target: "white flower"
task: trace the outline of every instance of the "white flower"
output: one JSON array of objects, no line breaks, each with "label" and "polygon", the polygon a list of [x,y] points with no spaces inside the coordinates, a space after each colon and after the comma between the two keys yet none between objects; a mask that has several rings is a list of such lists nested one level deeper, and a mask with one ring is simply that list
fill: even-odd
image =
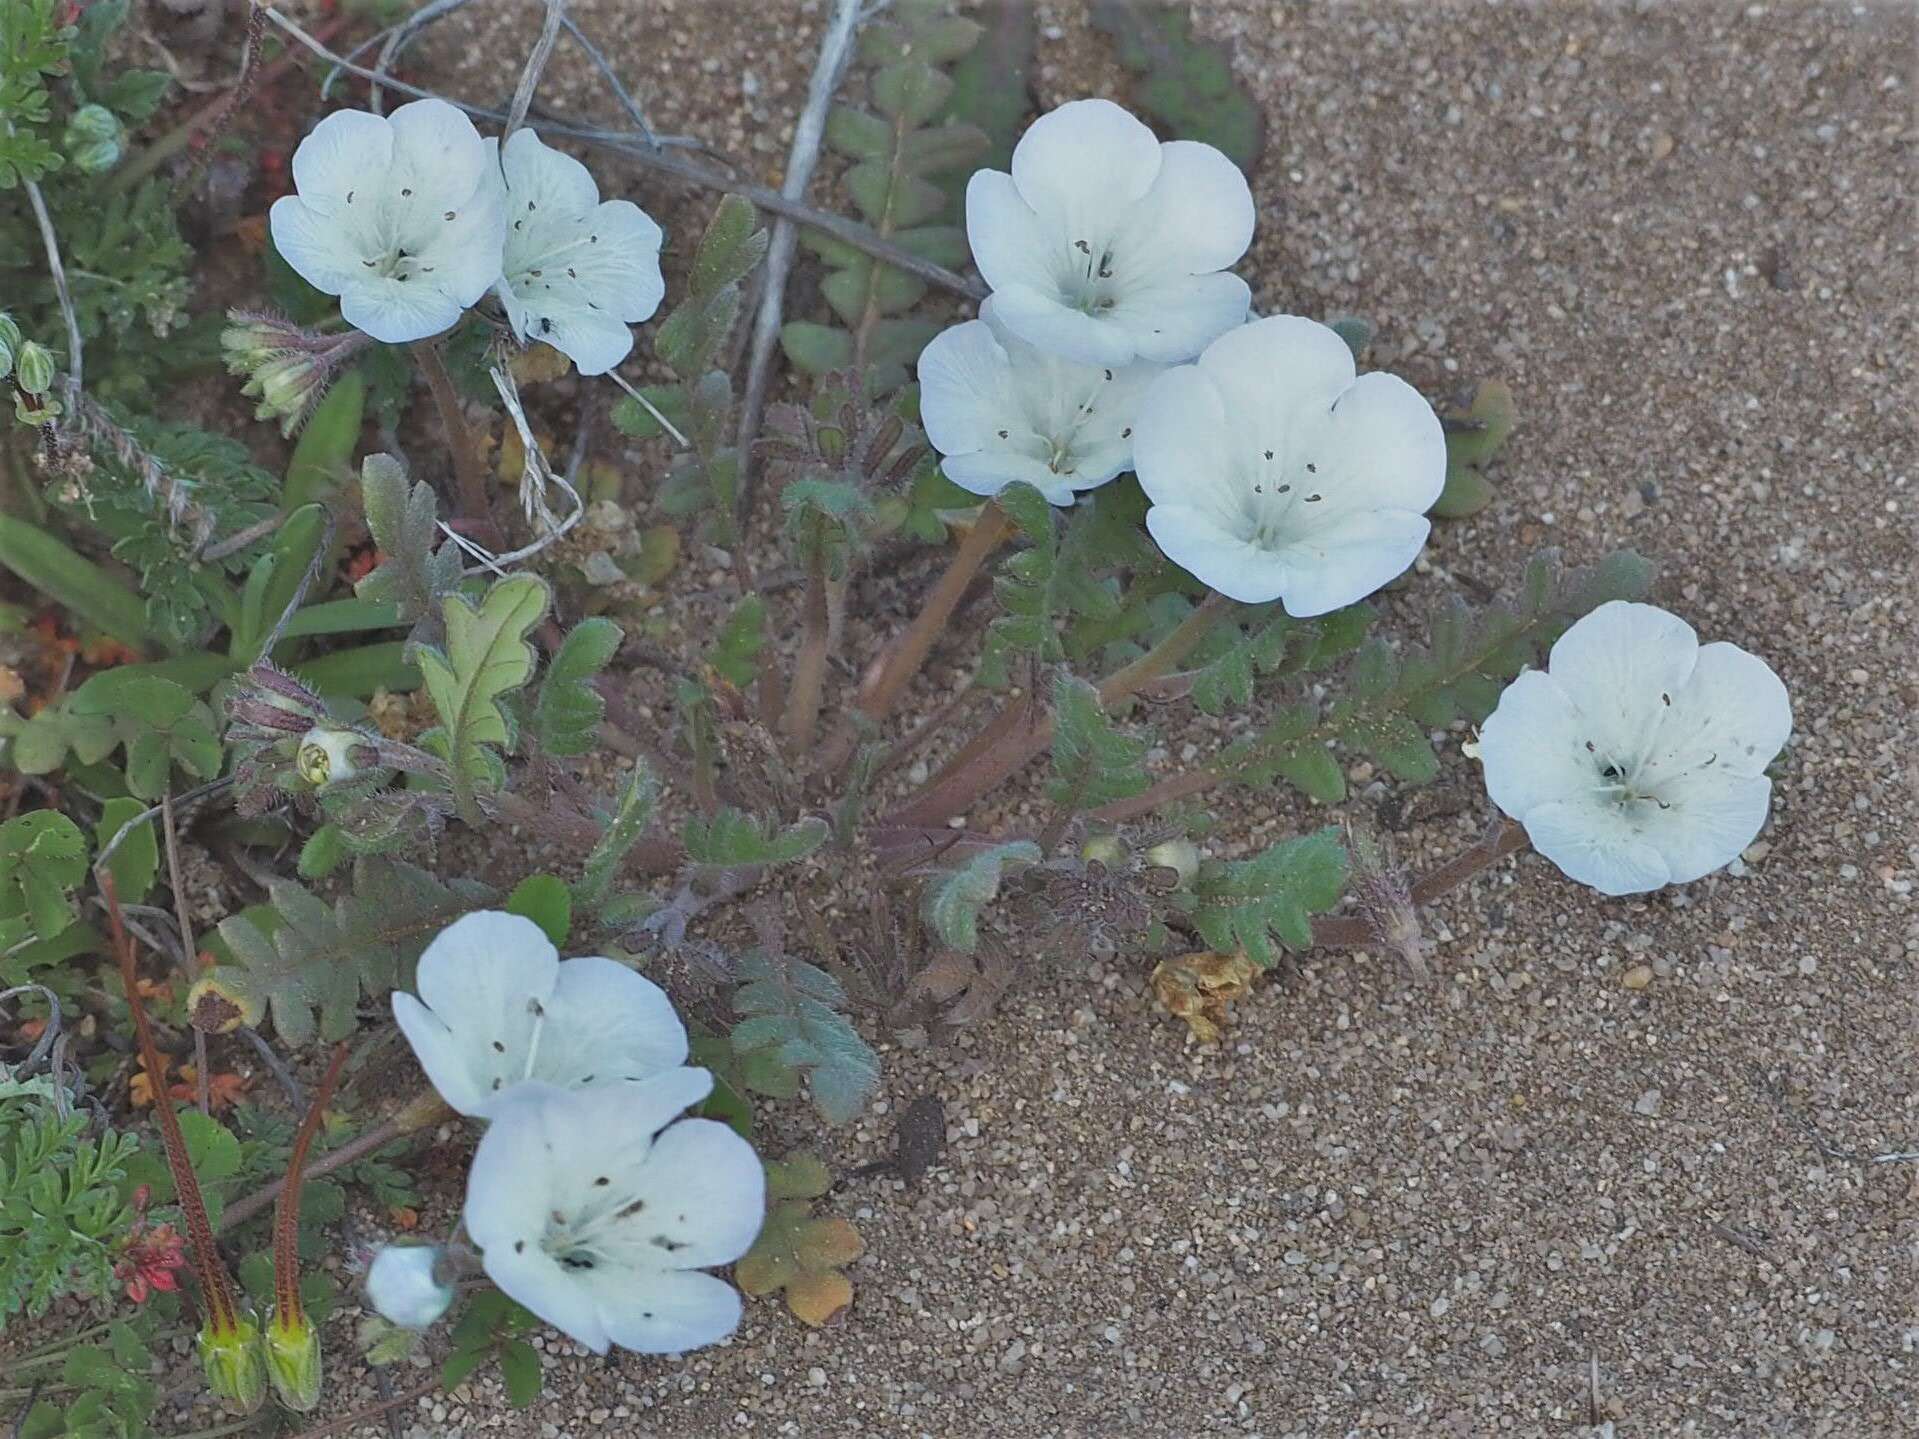
[{"label": "white flower", "polygon": [[634,346],[629,324],[653,316],[666,292],[659,264],[662,229],[638,207],[627,200],[603,201],[588,169],[573,157],[545,145],[531,129],[521,128],[508,138],[502,156],[496,141],[487,141],[489,157],[498,156],[504,179],[504,207],[507,220],[502,274],[496,287],[516,335],[524,342],[545,342],[569,356],[583,375],[603,374],[624,359]]},{"label": "white flower", "polygon": [[291,163],[298,194],[276,200],[269,215],[274,244],[296,272],[320,290],[339,297],[345,320],[379,341],[398,344],[425,338],[449,329],[499,278],[504,234],[503,196],[485,144],[464,114],[443,101],[430,99],[405,104],[385,118],[359,111],[337,111],[322,119],[298,146]]},{"label": "white flower", "polygon": [[301,778],[316,788],[353,777],[360,769],[353,756],[356,749],[370,749],[357,734],[327,726],[314,726],[300,740],[296,753],[296,768]]},{"label": "white flower", "polygon": [[1162,362],[1186,361],[1246,317],[1251,293],[1243,279],[1222,272],[1240,259],[1251,242],[1255,211],[1246,177],[1216,148],[1192,141],[1160,143],[1149,128],[1111,101],[1090,99],[1063,105],[1034,122],[1014,149],[1011,172],[977,171],[969,182],[966,201],[968,238],[978,269],[998,298],[999,318],[1007,329],[1042,349],[1083,363],[1114,367],[1141,358]]},{"label": "white flower", "polygon": [[1568,876],[1610,895],[1637,893],[1696,879],[1728,864],[1754,839],[1767,817],[1771,786],[1763,771],[1791,734],[1791,706],[1783,683],[1762,660],[1727,642],[1700,645],[1690,625],[1655,606],[1617,601],[1604,604],[1570,627],[1551,649],[1550,672],[1527,671],[1509,686],[1483,727],[1479,747],[1489,794],[1498,807],[1524,827],[1532,844]]},{"label": "white flower", "polygon": [[993,496],[1011,482],[1029,482],[1055,505],[1071,505],[1075,493],[1100,486],[1131,467],[1133,422],[1138,403],[1162,367],[1144,362],[1117,367],[1082,364],[1043,353],[1005,330],[998,320],[999,300],[990,297],[981,308],[980,318],[948,328],[926,346],[918,361],[921,419],[929,440],[944,456],[943,472],[956,484],[978,495]]},{"label": "white flower", "polygon": [[1416,557],[1431,527],[1424,514],[1443,489],[1446,457],[1442,428],[1427,402],[1403,380],[1380,371],[1356,378],[1352,353],[1336,331],[1308,319],[1280,315],[1252,322],[1215,340],[1196,363],[1161,374],[1139,407],[1134,436],[1135,471],[1151,502],[1147,527],[1167,557],[1231,599],[1254,604],[1282,598],[1287,612],[1300,617],[1324,614],[1363,598],[1405,570]]},{"label": "white flower", "polygon": [[427,1075],[447,1104],[468,1116],[488,1117],[503,1093],[516,1083],[536,1079],[562,1088],[623,1087],[683,1063],[688,1051],[687,1033],[661,988],[614,960],[595,956],[560,961],[554,946],[532,920],[498,911],[477,911],[449,924],[428,946],[418,962],[418,997],[395,991],[393,1013]]},{"label": "white flower", "polygon": [[523,1085],[503,1104],[479,1145],[470,1171],[463,1218],[491,1279],[511,1297],[598,1354],[614,1345],[645,1353],[677,1353],[718,1341],[733,1332],[742,1313],[739,1295],[729,1284],[698,1270],[738,1259],[751,1246],[764,1220],[764,1171],[752,1148],[728,1126],[710,1120],[674,1118],[710,1093],[713,1081],[707,1071],[681,1067],[628,1088],[562,1091],[538,1084]]},{"label": "white flower", "polygon": [[434,1323],[449,1309],[456,1292],[435,1275],[442,1254],[438,1246],[416,1245],[386,1245],[375,1256],[367,1274],[366,1289],[369,1301],[383,1318],[403,1328],[422,1329]]}]

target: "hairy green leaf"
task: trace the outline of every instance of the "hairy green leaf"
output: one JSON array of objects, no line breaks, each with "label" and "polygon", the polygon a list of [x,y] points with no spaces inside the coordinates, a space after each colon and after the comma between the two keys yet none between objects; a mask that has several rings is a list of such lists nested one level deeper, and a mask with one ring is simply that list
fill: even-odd
[{"label": "hairy green leaf", "polygon": [[565,756],[585,754],[596,748],[605,702],[592,681],[616,653],[624,637],[619,627],[601,616],[583,620],[569,631],[549,662],[531,714],[534,737],[550,755]]},{"label": "hairy green leaf", "polygon": [[710,817],[694,817],[687,819],[683,836],[689,859],[696,863],[728,868],[791,863],[817,850],[830,833],[826,820],[810,816],[784,827],[728,807],[723,807]]},{"label": "hairy green leaf", "polygon": [[740,956],[739,977],[744,981],[733,997],[733,1009],[743,1020],[732,1029],[733,1046],[741,1052],[767,1051],[784,1066],[806,1073],[816,1109],[829,1123],[842,1124],[854,1118],[878,1085],[879,1059],[839,1011],[846,999],[838,982],[815,966],[788,957],[755,951]]},{"label": "hairy green leaf", "polygon": [[922,910],[926,923],[948,947],[970,954],[977,950],[979,915],[997,896],[1001,882],[1007,874],[1040,861],[1042,856],[1038,846],[1029,840],[1000,843],[973,856],[967,862],[928,881],[923,892]]},{"label": "hairy green leaf", "polygon": [[1265,969],[1279,959],[1273,940],[1299,951],[1312,945],[1311,914],[1332,909],[1343,893],[1348,858],[1333,827],[1281,842],[1253,859],[1206,866],[1196,884],[1192,921],[1211,948],[1228,953],[1242,950]]}]

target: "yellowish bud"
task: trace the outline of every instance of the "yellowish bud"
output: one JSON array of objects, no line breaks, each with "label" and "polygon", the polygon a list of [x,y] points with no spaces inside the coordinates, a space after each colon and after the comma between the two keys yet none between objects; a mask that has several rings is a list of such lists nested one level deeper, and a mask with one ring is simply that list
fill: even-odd
[{"label": "yellowish bud", "polygon": [[297,1412],[309,1412],[319,1404],[322,1382],[321,1352],[317,1329],[303,1314],[287,1315],[276,1308],[269,1320],[265,1336],[266,1370],[280,1405]]},{"label": "yellowish bud", "polygon": [[267,1381],[258,1326],[250,1319],[241,1317],[224,1332],[217,1331],[211,1321],[200,1331],[198,1345],[200,1358],[210,1391],[228,1412],[244,1416],[256,1412],[266,1399]]}]

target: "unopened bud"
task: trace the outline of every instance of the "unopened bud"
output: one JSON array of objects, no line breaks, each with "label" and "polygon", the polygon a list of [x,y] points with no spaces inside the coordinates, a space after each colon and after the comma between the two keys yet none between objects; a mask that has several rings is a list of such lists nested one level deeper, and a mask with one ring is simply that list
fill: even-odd
[{"label": "unopened bud", "polygon": [[16,322],[7,314],[0,312],[0,379],[5,379],[12,371],[17,353],[22,345],[22,335]]},{"label": "unopened bud", "polygon": [[1117,834],[1108,833],[1091,836],[1081,845],[1080,857],[1088,862],[1101,864],[1110,869],[1117,868],[1126,862],[1128,855],[1127,845]]},{"label": "unopened bud", "polygon": [[1433,945],[1424,935],[1406,872],[1394,863],[1369,833],[1349,824],[1348,831],[1352,892],[1373,938],[1385,949],[1397,955],[1413,975],[1423,981],[1431,976],[1426,956]]},{"label": "unopened bud", "polygon": [[228,1412],[243,1416],[256,1412],[264,1402],[268,1386],[258,1327],[252,1320],[242,1317],[224,1332],[216,1332],[211,1319],[201,1330],[198,1343],[199,1354],[210,1391]]},{"label": "unopened bud", "polygon": [[296,769],[301,779],[316,788],[352,778],[361,768],[354,758],[355,751],[366,747],[360,737],[350,731],[317,726],[308,731],[300,742],[296,759]]},{"label": "unopened bud", "polygon": [[315,1326],[302,1314],[284,1315],[276,1309],[269,1320],[265,1336],[266,1371],[280,1404],[297,1412],[307,1412],[317,1407],[321,1395],[322,1367],[319,1339]]},{"label": "unopened bud", "polygon": [[414,1246],[387,1245],[377,1253],[368,1271],[366,1287],[369,1301],[381,1316],[402,1328],[419,1329],[430,1326],[445,1314],[454,1299],[454,1289],[440,1276],[442,1251],[438,1246]]},{"label": "unopened bud", "polygon": [[45,347],[34,341],[27,341],[20,345],[15,358],[15,375],[18,387],[30,395],[37,396],[45,394],[52,386],[55,376],[55,367],[52,355]]},{"label": "unopened bud", "polygon": [[1198,874],[1201,860],[1198,847],[1189,839],[1182,836],[1163,841],[1151,847],[1146,853],[1147,862],[1156,867],[1174,871],[1177,875],[1179,888],[1189,888]]}]

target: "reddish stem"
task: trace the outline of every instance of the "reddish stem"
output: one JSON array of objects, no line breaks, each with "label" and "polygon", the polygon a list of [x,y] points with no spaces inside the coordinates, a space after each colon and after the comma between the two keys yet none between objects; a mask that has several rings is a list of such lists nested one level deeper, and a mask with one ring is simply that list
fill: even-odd
[{"label": "reddish stem", "polygon": [[295,1138],[275,1212],[274,1241],[276,1320],[283,1326],[296,1326],[302,1317],[297,1242],[302,1178],[307,1154],[338,1081],[350,1049],[344,1041],[336,1046],[334,1055]]}]

